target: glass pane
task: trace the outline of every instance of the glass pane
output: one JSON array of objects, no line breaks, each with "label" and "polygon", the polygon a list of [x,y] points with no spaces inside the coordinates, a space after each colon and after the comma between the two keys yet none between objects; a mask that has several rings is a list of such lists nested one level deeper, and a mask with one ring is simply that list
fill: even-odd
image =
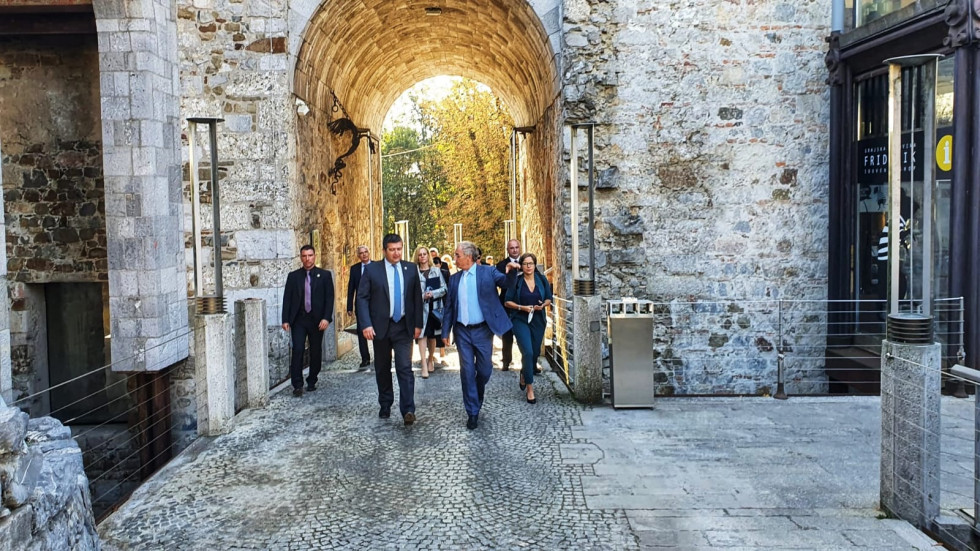
[{"label": "glass pane", "polygon": [[[888,75],[879,75],[860,82],[855,87],[857,150],[857,213],[853,268],[854,298],[879,301],[861,306],[865,323],[884,316],[870,316],[871,311],[877,308],[884,310],[884,301],[887,297],[888,238],[900,239],[900,289],[904,310],[921,308],[923,297],[922,283],[924,240],[931,238],[934,245],[933,297],[944,297],[948,292],[949,252],[949,194],[953,92],[953,57],[948,57],[939,61],[936,88],[936,132],[935,151],[926,151],[923,130],[925,120],[924,73],[919,66],[902,70],[902,178],[901,217],[893,233],[888,226],[888,128]],[[923,235],[924,221],[923,194],[932,192],[935,221],[932,236]],[[936,164],[936,181],[923,183],[923,168],[927,162]],[[862,331],[873,332],[877,330],[875,322],[861,325]]]},{"label": "glass pane", "polygon": [[[853,10],[855,26],[861,26],[897,11],[904,7],[915,3],[916,0],[858,0],[856,5]],[[845,28],[854,28],[849,26]]]}]

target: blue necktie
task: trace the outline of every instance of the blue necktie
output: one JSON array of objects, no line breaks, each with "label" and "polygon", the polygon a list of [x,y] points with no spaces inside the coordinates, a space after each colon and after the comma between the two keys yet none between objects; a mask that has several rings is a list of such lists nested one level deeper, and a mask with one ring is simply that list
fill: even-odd
[{"label": "blue necktie", "polygon": [[397,264],[393,266],[394,276],[394,296],[392,297],[394,310],[392,320],[397,323],[402,319],[401,305],[401,294],[402,296],[401,284],[398,266]]}]

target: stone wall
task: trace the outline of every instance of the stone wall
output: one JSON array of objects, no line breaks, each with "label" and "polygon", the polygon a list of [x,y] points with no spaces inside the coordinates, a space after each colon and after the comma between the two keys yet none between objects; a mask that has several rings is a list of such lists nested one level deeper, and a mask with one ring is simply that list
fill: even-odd
[{"label": "stone wall", "polygon": [[185,258],[181,230],[183,221],[180,166],[178,46],[175,5],[161,0],[107,0],[93,3],[98,31],[100,85],[109,279],[109,299],[113,369],[119,371],[152,371],[164,369],[187,357],[187,294],[185,284]]},{"label": "stone wall", "polygon": [[[0,39],[0,140],[4,145],[2,161],[6,247],[4,268],[11,274],[9,323],[15,328],[8,338],[11,375],[8,379],[11,400],[47,387],[47,342],[44,283],[107,281],[106,237],[104,207],[97,43],[94,36],[74,35],[50,37],[21,37]],[[29,405],[32,414],[39,415],[47,411],[42,397]]]},{"label": "stone wall", "polygon": [[53,281],[107,281],[107,272],[99,92],[97,43],[94,36],[73,35],[61,37],[21,37],[0,39],[0,140],[4,142],[3,171],[8,271],[13,280],[31,283]]},{"label": "stone wall", "polygon": [[[349,166],[336,186],[327,174],[338,154],[350,146],[350,134],[338,137],[328,132],[326,124],[343,115],[331,105],[315,105],[291,94],[292,62],[286,41],[304,32],[306,21],[288,21],[287,6],[276,4],[208,4],[179,2],[177,16],[180,47],[183,116],[222,116],[226,121],[219,124],[219,157],[223,172],[220,184],[225,296],[228,304],[244,298],[266,299],[270,350],[270,385],[285,379],[288,371],[289,336],[280,329],[282,289],[287,273],[298,266],[299,247],[317,237],[318,265],[334,272],[336,289],[335,324],[337,330],[350,323],[345,314],[347,266],[355,262],[355,246],[367,243],[376,257],[381,251],[364,237],[372,234],[368,189],[367,140],[363,140],[357,152],[346,160]],[[185,215],[186,262],[189,288],[193,288],[190,217]],[[210,229],[209,175],[204,176],[203,228]],[[185,212],[190,213],[189,182],[185,180]],[[380,220],[380,186],[376,186],[376,219]],[[380,170],[377,164],[371,171],[377,181]],[[207,160],[206,148],[202,148],[198,157]],[[206,290],[212,284],[205,270]],[[205,259],[213,253],[204,248]]]},{"label": "stone wall", "polygon": [[[43,285],[16,282],[10,284],[10,318],[12,385],[12,400],[18,400],[29,395],[38,393],[49,387],[49,372],[47,338],[48,337],[46,303]],[[35,416],[43,415],[50,412],[48,393],[43,393],[22,406]]]},{"label": "stone wall", "polygon": [[[568,120],[596,122],[596,163],[600,181],[596,193],[597,289],[606,298],[626,296],[657,300],[742,300],[790,298],[820,299],[826,297],[827,243],[827,129],[829,108],[823,61],[829,19],[827,3],[768,0],[757,2],[614,2],[575,0],[565,3],[563,52],[565,109]],[[751,377],[752,367],[731,364],[724,368]]]},{"label": "stone wall", "polygon": [[0,399],[0,507],[0,546],[11,551],[46,549],[96,550],[100,548],[89,495],[88,480],[83,470],[81,453],[69,430],[53,418],[28,419],[27,415],[16,408],[6,406]]}]

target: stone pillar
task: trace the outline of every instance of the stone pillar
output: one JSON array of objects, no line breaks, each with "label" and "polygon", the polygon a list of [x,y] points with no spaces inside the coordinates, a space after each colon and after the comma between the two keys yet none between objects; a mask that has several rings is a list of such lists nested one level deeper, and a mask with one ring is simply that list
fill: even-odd
[{"label": "stone pillar", "polygon": [[885,340],[882,345],[881,364],[881,437],[880,502],[883,509],[921,529],[928,529],[939,513],[940,483],[940,426],[941,344],[909,345]]},{"label": "stone pillar", "polygon": [[244,320],[241,326],[243,334],[241,348],[238,355],[239,361],[244,362],[246,385],[246,407],[252,408],[263,407],[268,404],[269,396],[268,341],[266,323],[266,301],[262,299],[250,298],[236,302],[236,313]]},{"label": "stone pillar", "polygon": [[601,338],[602,300],[600,296],[575,296],[573,300],[574,348],[574,395],[577,400],[584,403],[599,403],[602,399],[602,363]]},{"label": "stone pillar", "polygon": [[[13,402],[12,383],[10,331],[10,307],[7,289],[7,262],[6,247],[0,247],[0,287],[3,291],[0,295],[0,408],[3,408],[4,400]],[[6,236],[6,228],[4,222],[4,217],[0,216],[0,235]],[[3,199],[0,195],[0,212],[3,212]],[[0,189],[2,189],[2,171],[0,171]],[[2,152],[0,152],[0,158],[2,158]]]},{"label": "stone pillar", "polygon": [[195,385],[197,389],[198,419],[198,434],[204,436],[218,435],[228,432],[235,413],[234,401],[235,397],[235,375],[232,351],[232,329],[229,313],[200,315],[200,322],[195,332]]},{"label": "stone pillar", "polygon": [[162,0],[106,0],[93,3],[98,33],[108,267],[113,369],[120,371],[160,370],[188,357],[187,318],[180,154],[179,85],[176,4]]}]

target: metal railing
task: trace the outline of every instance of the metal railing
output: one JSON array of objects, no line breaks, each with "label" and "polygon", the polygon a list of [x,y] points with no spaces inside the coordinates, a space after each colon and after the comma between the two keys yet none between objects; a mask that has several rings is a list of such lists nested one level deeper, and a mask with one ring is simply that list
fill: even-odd
[{"label": "metal railing", "polygon": [[[132,361],[159,347],[171,346],[176,342],[185,342],[201,326],[194,326],[167,340],[152,345],[137,353],[96,368],[44,389],[36,389],[17,398],[11,405],[35,416],[52,416],[68,427],[82,452],[83,466],[88,479],[93,509],[96,519],[101,520],[132,493],[140,483],[164,465],[178,452],[188,446],[197,436],[196,427],[184,428],[178,420],[186,413],[177,407],[171,397],[193,398],[192,405],[202,398],[202,391],[196,389],[192,379],[182,392],[171,377],[183,362],[178,362],[176,370],[167,365],[153,366],[142,372],[115,372],[113,366],[132,365]],[[52,391],[60,391],[63,396],[52,409],[43,405],[51,402]],[[72,394],[78,388],[89,389]]]},{"label": "metal railing", "polygon": [[[655,390],[658,395],[776,395],[875,394],[879,393],[881,340],[885,337],[886,302],[882,300],[740,300],[662,301],[653,303],[654,319],[653,333]],[[954,364],[963,354],[963,304],[960,298],[935,300],[934,314],[936,339],[943,343],[943,367]]]},{"label": "metal railing", "polygon": [[545,341],[545,356],[549,363],[552,370],[559,375],[570,389],[574,384],[573,324],[573,313],[571,301],[554,295],[552,303],[552,307],[548,312],[548,328]]}]

